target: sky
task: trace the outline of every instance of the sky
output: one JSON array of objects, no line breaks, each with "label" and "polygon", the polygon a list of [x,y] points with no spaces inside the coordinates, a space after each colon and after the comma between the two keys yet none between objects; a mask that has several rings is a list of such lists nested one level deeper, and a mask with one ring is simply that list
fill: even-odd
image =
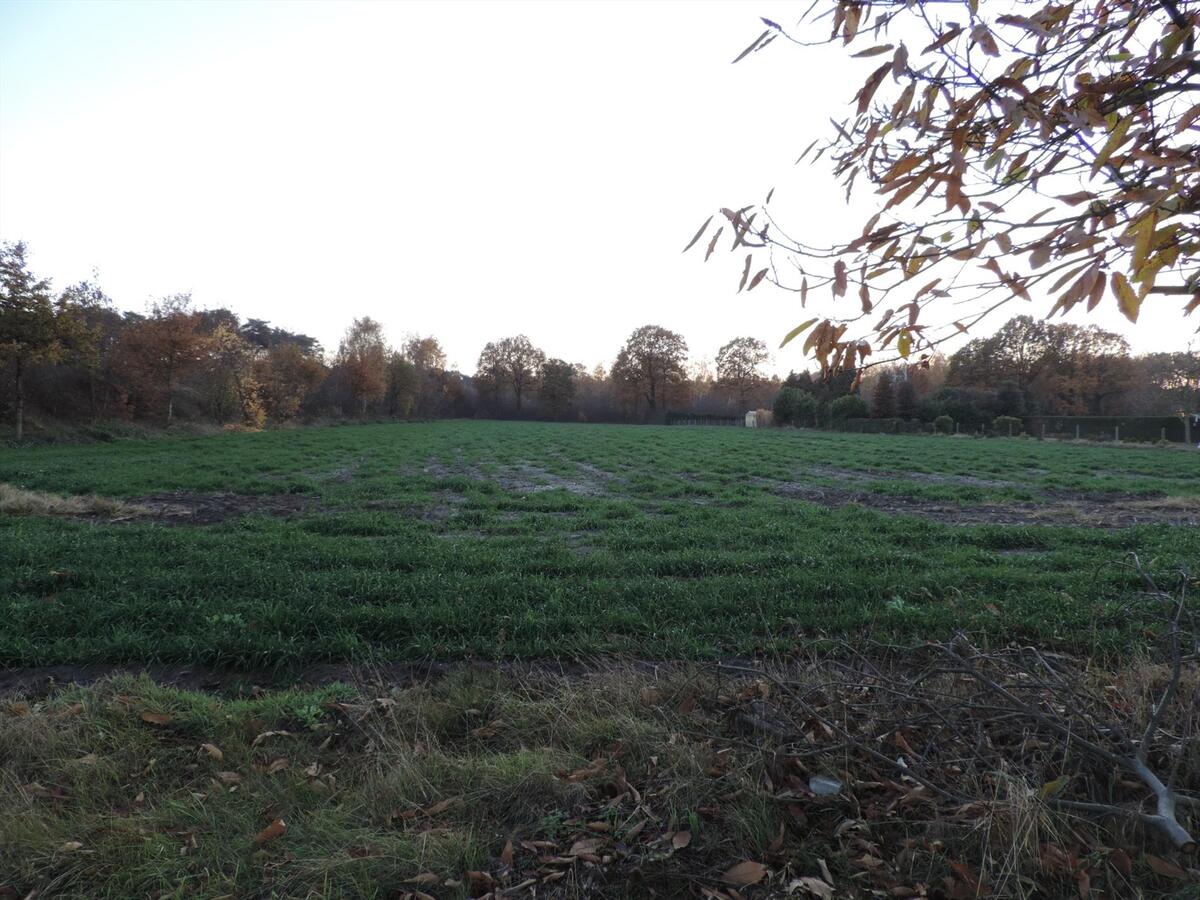
[{"label": "sky", "polygon": [[[713,210],[759,202],[772,187],[782,216],[822,233],[856,234],[863,208],[848,208],[827,167],[794,164],[799,152],[843,114],[871,60],[847,60],[839,50],[773,45],[735,65],[729,63],[762,29],[758,16],[792,23],[807,4],[780,2],[255,2],[0,1],[0,240],[28,242],[32,267],[60,288],[93,274],[121,309],[140,311],[157,296],[190,291],[199,307],[221,307],[317,337],[331,351],[354,316],[375,317],[397,344],[408,333],[435,334],[458,369],[471,372],[483,343],[522,332],[553,357],[607,367],[632,329],[653,322],[684,334],[694,359],[709,358],[734,335],[758,336],[774,348],[791,327],[809,316],[795,295],[766,285],[736,294],[743,256],[719,249],[710,262],[681,249]],[[1181,349],[1194,337],[1195,324],[1182,324],[1177,298],[1153,298],[1135,328],[1110,309],[1097,322],[1126,335],[1136,351]],[[798,346],[774,353],[775,372],[806,367]],[[1048,299],[1008,309],[1044,315]]]}]

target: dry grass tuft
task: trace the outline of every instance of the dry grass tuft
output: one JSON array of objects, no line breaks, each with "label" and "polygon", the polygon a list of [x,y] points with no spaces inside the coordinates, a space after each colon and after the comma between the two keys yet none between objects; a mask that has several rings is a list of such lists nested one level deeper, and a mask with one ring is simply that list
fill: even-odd
[{"label": "dry grass tuft", "polygon": [[38,491],[28,490],[0,482],[0,514],[34,516],[96,516],[113,517],[145,514],[150,511],[140,506],[115,499],[95,495],[77,496],[67,496]]}]

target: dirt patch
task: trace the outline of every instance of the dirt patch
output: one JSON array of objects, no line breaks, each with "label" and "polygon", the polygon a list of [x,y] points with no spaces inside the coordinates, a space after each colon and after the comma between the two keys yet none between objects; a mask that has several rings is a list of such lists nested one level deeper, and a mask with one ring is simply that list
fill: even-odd
[{"label": "dirt patch", "polygon": [[288,518],[316,508],[316,498],[301,494],[247,495],[229,492],[201,493],[174,491],[133,498],[132,502],[142,511],[137,514],[125,517],[102,517],[109,521],[121,521],[150,520],[171,525],[200,525],[215,524],[246,515],[256,514]]},{"label": "dirt patch", "polygon": [[607,486],[611,482],[619,480],[617,476],[591,465],[575,463],[580,475],[572,477],[562,475],[532,464],[498,465],[494,473],[485,471],[479,466],[468,464],[459,456],[450,465],[431,456],[424,466],[423,473],[439,478],[465,477],[475,481],[492,483],[511,493],[524,495],[557,490],[564,490],[577,496],[596,497],[608,494]]},{"label": "dirt patch", "polygon": [[1057,525],[1118,528],[1149,524],[1200,525],[1200,498],[1160,498],[1150,499],[1120,495],[1069,496],[1043,503],[1028,502],[988,503],[961,505],[925,499],[884,495],[838,487],[828,487],[801,482],[767,482],[769,489],[776,495],[798,499],[832,508],[857,505],[892,514],[915,515],[945,524],[964,525],[996,524],[1003,525]]}]

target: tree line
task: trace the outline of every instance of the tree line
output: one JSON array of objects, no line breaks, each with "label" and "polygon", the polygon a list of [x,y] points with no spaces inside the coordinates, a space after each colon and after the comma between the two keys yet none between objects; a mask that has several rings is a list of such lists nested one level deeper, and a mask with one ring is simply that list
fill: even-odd
[{"label": "tree line", "polygon": [[607,370],[552,357],[522,334],[486,343],[471,374],[450,369],[441,343],[433,336],[411,335],[391,346],[380,323],[368,318],[355,319],[332,354],[313,337],[223,309],[196,309],[189,294],[173,294],[150,304],[145,313],[122,312],[93,280],[57,291],[30,270],[24,244],[0,246],[0,362],[7,370],[9,388],[0,394],[0,404],[20,440],[28,411],[65,422],[123,420],[168,426],[180,419],[244,428],[330,418],[423,418],[476,416],[587,421],[660,421],[668,411],[733,417],[747,410],[771,405],[778,423],[826,427],[839,418],[953,419],[967,427],[987,423],[1002,415],[1169,415],[1200,410],[1200,353],[1185,351],[1134,356],[1124,338],[1094,326],[1049,323],[1026,316],[1015,317],[990,337],[974,339],[948,358],[937,354],[916,366],[900,363],[820,374],[791,373],[781,382],[765,373],[770,357],[764,342],[752,337],[735,337],[720,348],[713,363],[691,360],[683,336],[655,324],[633,330]]},{"label": "tree line", "polygon": [[421,418],[479,416],[599,421],[655,421],[672,409],[731,416],[770,403],[780,384],[764,371],[770,356],[762,340],[737,336],[719,349],[714,364],[690,361],[683,336],[654,324],[635,329],[608,368],[586,366],[549,356],[522,334],[486,343],[471,374],[451,370],[440,342],[433,336],[410,335],[393,347],[377,320],[356,318],[331,354],[315,338],[223,309],[198,309],[188,293],[162,297],[141,313],[121,311],[93,279],[58,290],[31,271],[24,243],[0,245],[0,359],[9,386],[0,393],[0,408],[21,440],[30,414],[64,422],[135,421],[166,427],[182,420],[254,429],[273,424],[329,418]]},{"label": "tree line", "polygon": [[989,337],[973,339],[949,357],[937,354],[918,365],[899,363],[876,366],[861,373],[849,368],[823,380],[806,373],[790,373],[774,403],[775,420],[781,424],[826,425],[838,419],[867,418],[933,421],[944,416],[967,428],[989,425],[999,417],[1049,416],[1125,417],[1164,416],[1200,412],[1200,353],[1190,350],[1133,355],[1125,338],[1098,327],[1049,322],[1017,315]]}]

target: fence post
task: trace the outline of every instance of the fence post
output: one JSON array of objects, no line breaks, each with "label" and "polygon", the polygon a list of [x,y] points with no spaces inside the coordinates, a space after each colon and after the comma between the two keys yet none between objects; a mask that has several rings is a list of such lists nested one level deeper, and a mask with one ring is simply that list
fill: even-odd
[{"label": "fence post", "polygon": [[1114,441],[1120,443],[1120,430],[1119,426],[1114,426]]},{"label": "fence post", "polygon": [[1166,443],[1166,430],[1165,426],[1160,429],[1160,440]]},{"label": "fence post", "polygon": [[1191,431],[1191,417],[1185,413],[1183,417],[1185,442],[1190,447],[1192,442]]},{"label": "fence post", "polygon": [[1043,441],[1045,440],[1046,432],[1046,426],[1045,422],[1041,422],[1040,435],[1039,439]]},{"label": "fence post", "polygon": [[1075,427],[1075,439],[1076,441],[1080,440],[1080,426],[1078,423]]}]

